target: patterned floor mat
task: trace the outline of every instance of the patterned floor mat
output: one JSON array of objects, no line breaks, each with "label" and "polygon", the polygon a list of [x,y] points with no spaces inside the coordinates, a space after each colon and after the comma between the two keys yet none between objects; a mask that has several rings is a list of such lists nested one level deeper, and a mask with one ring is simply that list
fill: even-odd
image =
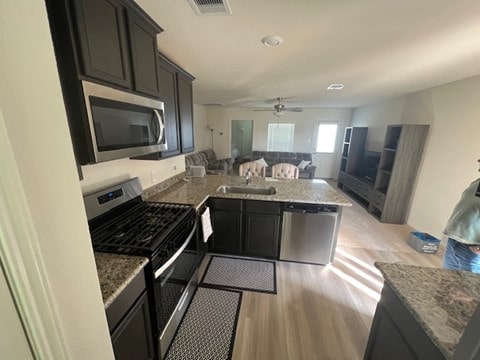
[{"label": "patterned floor mat", "polygon": [[214,289],[210,288],[198,287],[190,305],[178,329],[165,358],[167,360],[226,360],[231,359],[241,301],[242,293],[238,291]]},{"label": "patterned floor mat", "polygon": [[276,281],[276,264],[274,261],[254,260],[234,257],[212,256],[205,275],[202,280],[201,285],[206,287],[221,288],[226,288],[244,290],[277,294]]}]

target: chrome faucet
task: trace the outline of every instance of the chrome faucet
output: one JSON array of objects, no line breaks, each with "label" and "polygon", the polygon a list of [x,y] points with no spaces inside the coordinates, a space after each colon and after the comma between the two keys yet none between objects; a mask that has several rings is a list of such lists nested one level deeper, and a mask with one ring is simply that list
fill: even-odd
[{"label": "chrome faucet", "polygon": [[245,176],[246,180],[246,184],[249,185],[251,181],[251,177],[252,175],[250,170],[247,170],[246,177]]}]

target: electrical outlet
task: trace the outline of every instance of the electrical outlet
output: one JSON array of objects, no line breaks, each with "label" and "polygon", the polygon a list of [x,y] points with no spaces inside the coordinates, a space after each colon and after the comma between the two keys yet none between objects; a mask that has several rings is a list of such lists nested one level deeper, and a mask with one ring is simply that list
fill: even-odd
[{"label": "electrical outlet", "polygon": [[152,182],[157,182],[158,180],[158,172],[155,170],[154,169],[151,173],[151,176]]}]

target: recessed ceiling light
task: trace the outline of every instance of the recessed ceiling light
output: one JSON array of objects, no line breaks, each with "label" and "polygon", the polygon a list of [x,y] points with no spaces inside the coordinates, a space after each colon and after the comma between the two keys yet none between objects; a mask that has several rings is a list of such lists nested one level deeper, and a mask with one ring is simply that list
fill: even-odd
[{"label": "recessed ceiling light", "polygon": [[260,40],[266,46],[277,46],[283,42],[283,38],[279,36],[278,36],[268,35],[270,36],[266,36]]},{"label": "recessed ceiling light", "polygon": [[340,90],[344,88],[344,84],[332,84],[327,87],[328,90]]}]

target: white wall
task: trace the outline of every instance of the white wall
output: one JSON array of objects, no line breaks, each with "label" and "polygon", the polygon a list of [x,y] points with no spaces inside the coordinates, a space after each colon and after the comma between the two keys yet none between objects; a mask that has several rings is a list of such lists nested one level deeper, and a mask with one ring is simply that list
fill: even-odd
[{"label": "white wall", "polygon": [[444,227],[463,189],[478,176],[476,159],[480,158],[480,150],[478,136],[480,132],[480,75],[471,78],[435,87],[419,92],[387,101],[358,108],[353,111],[352,126],[371,126],[375,133],[375,138],[369,136],[369,141],[377,150],[381,145],[387,124],[431,124],[422,161],[416,183],[410,210],[407,221],[413,228],[428,232],[441,239]]},{"label": "white wall", "polygon": [[[113,359],[108,329],[84,209],[65,112],[44,1],[5,0],[0,2],[0,78],[2,82],[0,89],[0,110],[21,181],[17,186],[25,197],[34,231],[32,237],[38,239],[38,246],[44,266],[47,283],[42,284],[51,291],[53,305],[58,318],[59,332],[63,334],[66,357],[73,359]],[[8,339],[17,333],[8,331],[9,323],[2,320],[1,326]],[[13,178],[13,174],[1,170],[2,180]],[[7,237],[0,240],[7,243],[13,239]],[[22,358],[23,354],[20,348],[16,358]],[[33,269],[25,268],[27,273]],[[6,291],[3,285],[1,291]]]},{"label": "white wall", "polygon": [[195,152],[196,152],[208,149],[212,149],[211,134],[210,130],[208,128],[207,114],[207,110],[206,106],[194,104],[193,108],[194,110],[194,130],[195,148]]},{"label": "white wall", "polygon": [[251,109],[220,107],[208,107],[208,123],[212,125],[215,129],[214,136],[214,149],[219,157],[230,157],[231,151],[231,120],[253,120],[253,142],[252,146],[253,150],[267,150],[268,123],[295,123],[295,134],[293,151],[298,152],[313,152],[314,130],[317,122],[339,122],[339,139],[341,139],[345,127],[350,125],[351,117],[351,109],[338,109],[334,108],[312,109],[305,109],[300,113],[288,112],[279,118],[273,115],[273,112],[256,112]]}]

